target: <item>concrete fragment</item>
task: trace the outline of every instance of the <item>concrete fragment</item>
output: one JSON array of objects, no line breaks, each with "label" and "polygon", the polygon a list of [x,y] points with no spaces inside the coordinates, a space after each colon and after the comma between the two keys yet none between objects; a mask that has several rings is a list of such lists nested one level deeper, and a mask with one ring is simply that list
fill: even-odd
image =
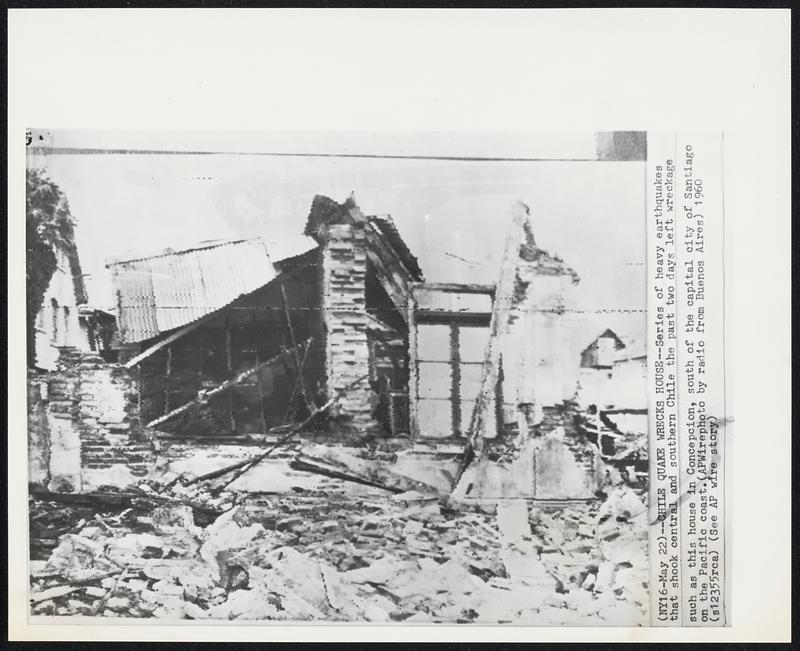
[{"label": "concrete fragment", "polygon": [[523,500],[505,500],[497,504],[497,525],[503,540],[507,544],[511,544],[520,543],[530,536],[531,531],[530,527],[527,503]]},{"label": "concrete fragment", "polygon": [[367,621],[376,622],[385,622],[390,620],[389,613],[378,606],[372,605],[368,605],[364,610],[364,616]]},{"label": "concrete fragment", "polygon": [[266,584],[279,593],[282,597],[299,598],[311,605],[319,612],[324,612],[328,607],[329,603],[320,566],[323,562],[305,555],[290,547],[282,547],[267,554],[265,561],[271,568]]},{"label": "concrete fragment", "polygon": [[129,598],[122,596],[111,596],[106,602],[106,607],[107,607],[113,610],[128,610],[131,606],[131,601]]},{"label": "concrete fragment", "polygon": [[209,617],[208,613],[202,608],[198,605],[192,602],[186,601],[183,606],[185,615],[192,619],[197,620],[204,619],[208,619]]},{"label": "concrete fragment", "polygon": [[160,533],[172,533],[176,530],[187,531],[193,533],[199,529],[195,526],[193,512],[190,506],[178,504],[159,507],[153,510],[150,515],[152,524],[155,530]]},{"label": "concrete fragment", "polygon": [[399,576],[406,576],[418,569],[418,565],[413,561],[401,561],[390,556],[386,556],[363,568],[348,571],[343,574],[343,578],[347,581],[353,583],[386,583]]},{"label": "concrete fragment", "polygon": [[163,580],[157,582],[152,586],[152,590],[163,595],[168,595],[183,596],[184,592],[184,588],[178,584]]},{"label": "concrete fragment", "polygon": [[78,590],[80,588],[73,586],[59,586],[50,588],[43,591],[31,594],[30,599],[31,603],[37,603],[57,598],[62,597]]},{"label": "concrete fragment", "polygon": [[429,623],[432,621],[430,615],[426,613],[422,612],[418,612],[408,617],[403,620],[404,622],[415,623]]},{"label": "concrete fragment", "polygon": [[221,551],[239,550],[245,547],[258,536],[264,532],[263,526],[259,524],[252,524],[248,526],[244,526],[237,521],[241,518],[241,509],[237,507],[220,516],[216,521],[205,530],[205,540],[201,546],[199,552],[201,558],[208,563],[219,568],[217,556]]},{"label": "concrete fragment", "polygon": [[86,594],[93,597],[104,597],[108,591],[105,589],[93,586],[88,586],[84,588]]},{"label": "concrete fragment", "polygon": [[437,494],[437,489],[422,482],[408,478],[395,472],[383,464],[358,458],[339,448],[318,445],[304,448],[292,463],[292,467],[312,472],[317,472],[328,475],[359,482],[386,489],[396,493],[402,493],[410,491]]},{"label": "concrete fragment", "polygon": [[567,607],[577,612],[580,616],[585,617],[597,612],[598,605],[595,597],[589,589],[577,589],[572,589],[563,595]]},{"label": "concrete fragment", "polygon": [[615,600],[614,602],[598,610],[598,614],[609,626],[623,626],[628,627],[641,626],[647,623],[647,618],[645,613],[639,608],[633,605],[620,600]]},{"label": "concrete fragment", "polygon": [[417,504],[424,504],[438,501],[439,497],[426,492],[421,492],[417,490],[410,490],[400,493],[394,494],[389,498],[394,502],[400,502],[408,505]]},{"label": "concrete fragment", "polygon": [[68,534],[63,537],[59,544],[53,551],[46,565],[46,570],[51,573],[56,572],[62,573],[66,577],[71,578],[74,572],[96,567],[108,568],[109,562],[104,558],[104,544],[75,534]]},{"label": "concrete fragment", "polygon": [[604,561],[599,566],[595,581],[594,590],[596,592],[603,592],[608,591],[611,587],[616,569],[616,563],[612,561]]},{"label": "concrete fragment", "polygon": [[67,606],[70,614],[75,613],[79,614],[90,615],[92,611],[91,606],[81,601],[74,599],[68,599],[67,602]]}]

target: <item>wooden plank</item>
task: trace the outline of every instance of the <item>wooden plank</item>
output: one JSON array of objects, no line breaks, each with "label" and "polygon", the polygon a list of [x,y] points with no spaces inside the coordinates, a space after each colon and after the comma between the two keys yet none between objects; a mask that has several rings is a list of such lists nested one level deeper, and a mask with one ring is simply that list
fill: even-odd
[{"label": "wooden plank", "polygon": [[[226,368],[230,376],[233,370],[231,338],[231,333],[229,321],[229,315],[226,315],[225,322],[225,341],[226,363]],[[229,393],[227,397],[227,402],[230,428],[232,432],[236,432],[236,420],[234,412],[234,401],[233,394]]]},{"label": "wooden plank", "polygon": [[437,283],[432,283],[427,282],[423,283],[413,283],[411,287],[412,291],[423,290],[440,291],[450,293],[479,294],[486,294],[490,295],[494,294],[496,288],[495,284],[483,284]]},{"label": "wooden plank", "polygon": [[460,346],[460,337],[458,325],[450,324],[450,351],[451,373],[451,414],[453,435],[460,434],[462,425],[461,420],[461,371]]},{"label": "wooden plank", "polygon": [[480,387],[473,413],[464,454],[453,480],[453,490],[456,491],[466,469],[477,456],[479,465],[478,481],[480,481],[481,470],[485,471],[488,447],[484,444],[486,437],[487,412],[490,402],[490,397],[496,386],[498,376],[502,338],[507,333],[509,319],[513,301],[514,284],[519,261],[519,250],[524,233],[524,226],[529,214],[529,208],[520,201],[512,206],[512,221],[506,239],[490,322],[490,334],[482,367]]},{"label": "wooden plank", "polygon": [[257,465],[279,447],[287,442],[311,423],[313,419],[330,408],[353,388],[368,378],[368,374],[360,377],[342,389],[338,390],[337,395],[331,398],[323,405],[317,408],[304,420],[291,426],[287,434],[280,439],[265,452],[251,459],[233,465],[208,474],[189,482],[191,483],[224,475],[233,470],[237,470],[236,474],[221,486],[220,490],[224,489],[245,473]]},{"label": "wooden plank", "polygon": [[294,468],[376,487],[396,493],[415,491],[423,493],[437,493],[434,487],[396,472],[376,461],[358,458],[339,448],[316,445],[302,449],[290,464]]},{"label": "wooden plank", "polygon": [[[202,391],[192,400],[164,415],[148,423],[145,427],[155,427],[169,419],[186,411],[195,405],[199,405],[206,402],[211,398],[229,389],[255,373],[274,364],[283,360],[284,356],[292,352],[287,350],[268,360],[242,372],[213,389],[207,392]],[[311,337],[300,345],[305,348],[311,344]]]},{"label": "wooden plank", "polygon": [[413,442],[419,437],[418,410],[418,366],[417,362],[418,352],[417,337],[416,306],[413,294],[409,297],[407,308],[407,322],[409,326],[408,343],[408,375],[409,389],[408,393],[409,399],[408,407],[409,411],[409,415],[410,437]]},{"label": "wooden plank", "polygon": [[[293,385],[291,394],[287,403],[287,407],[282,420],[283,423],[287,423],[290,415],[291,414],[294,401],[298,388],[298,384],[296,380]],[[300,373],[302,373],[302,369],[304,368],[311,346],[307,346],[304,351],[300,364]]]},{"label": "wooden plank", "polygon": [[142,414],[142,378],[141,365],[137,369],[137,380],[136,384],[137,396],[137,414]]},{"label": "wooden plank", "polygon": [[512,222],[506,239],[490,322],[490,332],[482,368],[480,387],[473,412],[469,433],[470,442],[475,445],[480,438],[494,438],[485,431],[487,422],[487,411],[497,382],[502,340],[507,333],[510,314],[513,302],[514,283],[519,260],[519,250],[524,233],[523,225],[529,214],[529,208],[519,201],[512,208]]},{"label": "wooden plank", "polygon": [[391,299],[402,318],[407,321],[406,307],[410,293],[410,284],[412,275],[400,258],[383,240],[383,236],[374,224],[370,223],[365,230],[367,245],[367,255],[370,261],[376,268],[378,280]]},{"label": "wooden plank", "polygon": [[170,397],[171,381],[172,359],[172,347],[167,345],[166,349],[165,372],[164,397],[164,412],[166,413],[170,411]]},{"label": "wooden plank", "polygon": [[153,493],[125,492],[61,493],[57,493],[33,488],[30,493],[33,498],[48,502],[65,503],[70,505],[91,507],[97,510],[101,508],[114,509],[121,509],[151,510],[166,504],[181,504],[189,506],[196,512],[208,516],[217,517],[222,514],[221,510],[194,502],[172,497],[158,495]]},{"label": "wooden plank", "polygon": [[[264,408],[264,397],[263,386],[260,374],[256,374],[256,379],[259,401],[260,433],[265,434],[267,430],[267,423]],[[261,359],[257,358],[259,365]]]},{"label": "wooden plank", "polygon": [[378,281],[385,291],[401,316],[404,320],[408,319],[404,307],[407,301],[408,292],[396,283],[389,273],[380,257],[368,249],[367,257],[376,269],[376,276]]},{"label": "wooden plank", "polygon": [[288,330],[291,348],[294,352],[293,356],[295,364],[296,382],[307,410],[310,414],[316,406],[312,404],[309,398],[304,379],[302,370],[302,366],[294,330],[288,305],[288,301],[283,283],[279,283],[282,307]]},{"label": "wooden plank", "polygon": [[417,310],[415,313],[415,321],[419,323],[440,324],[451,324],[456,323],[466,325],[489,326],[491,321],[491,313],[475,312],[476,313],[423,310]]}]

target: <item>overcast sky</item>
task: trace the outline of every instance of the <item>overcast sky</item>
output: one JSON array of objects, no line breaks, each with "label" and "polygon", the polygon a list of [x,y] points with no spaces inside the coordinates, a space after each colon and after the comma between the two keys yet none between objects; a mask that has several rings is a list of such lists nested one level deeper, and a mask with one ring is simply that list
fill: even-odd
[{"label": "overcast sky", "polygon": [[[45,144],[60,147],[241,152],[233,154],[65,153],[29,156],[29,166],[43,167],[66,194],[78,223],[76,237],[93,304],[104,306],[114,305],[105,260],[132,252],[190,245],[201,240],[259,234],[274,242],[301,234],[314,194],[324,194],[341,202],[352,192],[366,214],[391,214],[430,282],[494,282],[513,201],[522,200],[530,205],[538,245],[563,257],[582,277],[572,299],[577,309],[586,310],[585,337],[609,327],[632,333],[644,332],[645,284],[645,162],[595,162],[593,136],[461,136],[429,134],[358,139],[312,136],[302,138],[207,134],[203,137],[169,134],[122,134],[45,131]],[[258,155],[254,152],[382,153],[530,158],[554,157],[584,160],[505,162]]]}]

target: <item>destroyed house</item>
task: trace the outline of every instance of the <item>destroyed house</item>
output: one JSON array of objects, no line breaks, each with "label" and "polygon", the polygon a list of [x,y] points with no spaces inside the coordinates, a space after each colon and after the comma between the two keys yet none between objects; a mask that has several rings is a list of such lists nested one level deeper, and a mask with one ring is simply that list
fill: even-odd
[{"label": "destroyed house", "polygon": [[371,432],[402,436],[409,433],[408,402],[408,297],[412,283],[423,280],[421,271],[389,216],[364,216],[351,198],[342,205],[319,195],[314,199],[303,236],[273,243],[260,238],[205,242],[193,248],[108,261],[117,298],[119,357],[138,379],[138,403],[142,423],[163,432],[186,436],[245,437],[267,433],[284,424],[300,421],[333,399],[337,402],[326,411],[342,432]]}]

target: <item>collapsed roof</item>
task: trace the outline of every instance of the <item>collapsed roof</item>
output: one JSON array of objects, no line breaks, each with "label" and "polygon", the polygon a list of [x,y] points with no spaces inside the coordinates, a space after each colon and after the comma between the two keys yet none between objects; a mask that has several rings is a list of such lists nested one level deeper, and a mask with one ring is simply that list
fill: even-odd
[{"label": "collapsed roof", "polygon": [[414,280],[422,280],[423,276],[417,260],[411,253],[389,215],[363,217],[351,197],[341,204],[318,194],[313,201],[303,235],[281,237],[269,242],[262,237],[206,241],[182,250],[167,249],[145,255],[134,255],[107,261],[106,266],[111,272],[117,303],[117,323],[120,344],[128,344],[142,342],[189,324],[230,304],[237,299],[266,285],[278,275],[277,264],[318,248],[320,231],[328,225],[358,218],[363,219],[391,249]]},{"label": "collapsed roof", "polygon": [[216,240],[178,251],[168,250],[144,257],[109,261],[106,266],[111,271],[117,299],[117,314],[120,343],[134,343],[144,341],[192,322],[223,307],[266,284],[277,276],[276,263],[314,249],[318,245],[308,237],[292,246],[274,247],[276,253],[271,255],[271,247],[261,238]]}]

